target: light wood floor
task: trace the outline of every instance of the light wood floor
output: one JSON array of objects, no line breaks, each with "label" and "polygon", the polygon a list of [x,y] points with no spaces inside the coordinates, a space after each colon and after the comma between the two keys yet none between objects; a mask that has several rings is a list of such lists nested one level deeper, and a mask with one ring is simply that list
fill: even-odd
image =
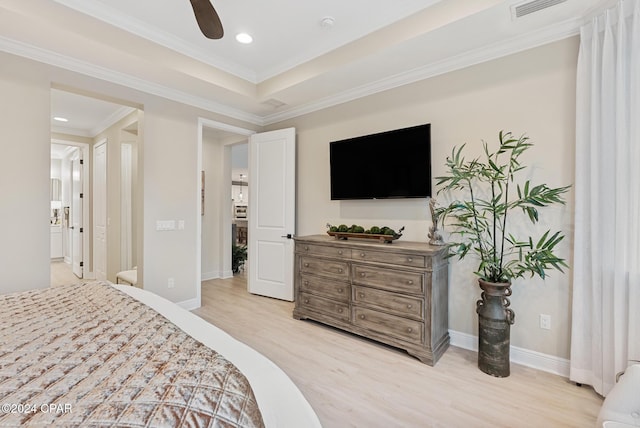
[{"label": "light wood floor", "polygon": [[510,377],[501,379],[488,376],[477,369],[476,353],[451,346],[434,367],[426,366],[404,352],[313,322],[292,319],[293,303],[247,294],[245,279],[241,276],[232,279],[204,281],[202,287],[202,306],[194,312],[265,355],[283,369],[298,386],[316,412],[324,428],[365,427],[546,427],[594,427],[602,400],[589,386],[578,387],[564,378],[518,365],[512,364]]},{"label": "light wood floor", "polygon": [[72,272],[72,268],[70,264],[68,264],[61,260],[60,261],[56,260],[51,262],[51,286],[56,286],[68,284],[73,284],[83,282],[83,280],[79,278]]}]

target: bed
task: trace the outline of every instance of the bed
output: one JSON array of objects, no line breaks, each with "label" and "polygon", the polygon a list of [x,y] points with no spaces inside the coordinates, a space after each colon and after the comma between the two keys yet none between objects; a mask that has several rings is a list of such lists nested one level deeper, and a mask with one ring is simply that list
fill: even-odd
[{"label": "bed", "polygon": [[138,288],[104,282],[103,281],[0,295],[0,426],[60,426],[179,427],[321,427],[317,416],[302,394],[285,373],[267,358],[209,323],[163,298]]}]

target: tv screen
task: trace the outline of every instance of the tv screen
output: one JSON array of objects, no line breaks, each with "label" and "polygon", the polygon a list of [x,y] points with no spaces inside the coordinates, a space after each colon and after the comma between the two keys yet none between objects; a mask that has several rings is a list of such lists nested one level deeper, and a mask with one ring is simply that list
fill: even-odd
[{"label": "tv screen", "polygon": [[331,200],[403,198],[423,198],[431,196],[430,128],[430,123],[411,127],[337,141],[330,142],[330,164]]}]

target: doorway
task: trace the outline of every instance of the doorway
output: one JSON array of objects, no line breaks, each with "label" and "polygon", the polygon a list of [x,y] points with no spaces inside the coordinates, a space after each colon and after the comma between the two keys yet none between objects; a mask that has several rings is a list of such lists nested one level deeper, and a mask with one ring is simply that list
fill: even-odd
[{"label": "doorway", "polygon": [[[239,238],[233,227],[237,217],[234,202],[242,205],[240,198],[246,205],[248,193],[248,184],[245,179],[248,175],[247,154],[246,146],[248,137],[253,131],[235,127],[212,121],[201,119],[200,126],[199,170],[201,175],[201,196],[200,237],[200,260],[199,273],[202,280],[218,278],[229,278],[233,276],[232,259],[233,245]],[[244,175],[240,186],[240,174]]]},{"label": "doorway", "polygon": [[84,270],[85,261],[89,259],[90,255],[88,234],[84,233],[84,229],[89,223],[89,193],[87,189],[89,166],[89,144],[57,139],[51,139],[51,209],[50,213],[51,249],[51,285],[60,285],[66,283],[74,283],[89,276],[88,272]]},{"label": "doorway", "polygon": [[[82,196],[71,197],[71,178],[64,186],[65,200],[61,212],[66,216],[65,207],[69,212],[69,235],[75,234],[75,240],[83,245],[82,259],[78,259],[67,252],[62,260],[72,265],[77,277],[88,279],[106,279],[114,281],[117,272],[139,265],[138,261],[142,259],[142,246],[137,243],[141,240],[141,189],[138,185],[141,158],[138,154],[141,142],[138,133],[139,123],[143,114],[140,106],[83,90],[53,84],[51,88],[51,109],[52,117],[51,128],[52,142],[63,146],[82,147],[82,158],[69,161],[69,174],[76,175],[82,170],[83,181]],[[74,198],[82,213],[83,224],[76,224],[72,217]],[[94,192],[94,185],[100,187],[100,192]],[[100,160],[99,164],[94,164],[94,157]],[[70,236],[67,241],[74,242],[74,237]],[[75,161],[75,173],[71,171]]]},{"label": "doorway", "polygon": [[[239,137],[248,137],[248,158],[247,175],[249,179],[247,187],[252,196],[247,202],[247,247],[249,258],[255,258],[247,268],[249,274],[248,289],[251,293],[288,300],[293,300],[293,237],[295,230],[295,129],[291,128],[256,134],[251,131],[199,118],[198,157],[198,171],[203,176],[201,205],[202,217],[198,223],[198,253],[197,274],[200,279],[226,278],[233,277],[231,256],[234,240],[230,226],[236,213],[229,183],[231,177],[231,155],[232,147]],[[213,132],[217,137],[221,134],[231,134],[235,141],[231,142],[220,137],[217,144],[208,144],[207,132]],[[217,257],[207,253],[206,244],[212,241],[219,243]],[[208,275],[206,269],[211,260],[217,262],[218,274]],[[213,213],[216,222],[204,217],[211,212],[211,200],[219,209]],[[218,197],[211,199],[211,186],[218,192]],[[197,292],[198,305],[201,298],[201,280]],[[217,168],[208,163],[212,159]],[[212,175],[217,179],[203,179]]]}]

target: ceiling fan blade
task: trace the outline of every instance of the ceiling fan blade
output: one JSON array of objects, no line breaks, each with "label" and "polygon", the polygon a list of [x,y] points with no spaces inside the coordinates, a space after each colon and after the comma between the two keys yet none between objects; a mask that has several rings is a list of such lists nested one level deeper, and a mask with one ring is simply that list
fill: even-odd
[{"label": "ceiling fan blade", "polygon": [[221,21],[217,13],[209,0],[190,0],[199,28],[206,37],[210,39],[219,39],[223,37],[224,33]]}]

